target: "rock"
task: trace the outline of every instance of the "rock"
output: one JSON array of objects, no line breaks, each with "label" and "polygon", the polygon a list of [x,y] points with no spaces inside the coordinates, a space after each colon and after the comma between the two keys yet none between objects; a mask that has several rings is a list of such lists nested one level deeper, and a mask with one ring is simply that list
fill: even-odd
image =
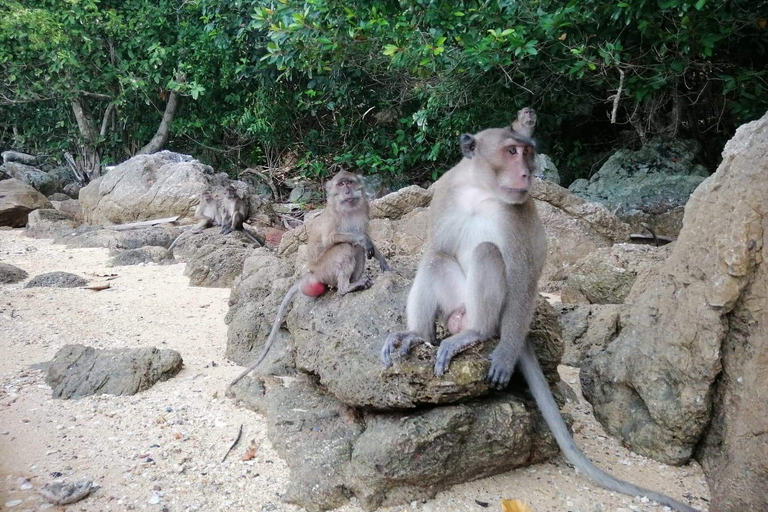
[{"label": "rock", "polygon": [[310,182],[306,181],[301,181],[294,184],[289,196],[289,201],[292,203],[309,203],[322,201],[323,194],[321,188]]},{"label": "rock", "polygon": [[238,247],[215,245],[204,245],[192,256],[188,259],[184,274],[189,277],[191,286],[226,288],[231,287],[235,279],[242,271],[244,261],[252,250],[253,246],[243,243],[243,247]]},{"label": "rock", "polygon": [[208,228],[199,233],[186,232],[178,240],[176,245],[173,250],[174,256],[180,257],[188,260],[198,256],[210,253],[214,249],[210,246],[221,247],[229,247],[238,249],[242,249],[258,247],[254,242],[243,233],[239,231],[234,231],[227,235],[221,235],[219,226],[218,227]]},{"label": "rock", "polygon": [[610,247],[601,248],[583,258],[570,267],[562,292],[563,303],[582,304],[620,304],[624,302],[639,273],[664,261],[672,251],[670,245],[660,247],[632,244],[617,244]]},{"label": "rock", "polygon": [[80,190],[82,189],[82,185],[78,183],[71,183],[64,186],[63,191],[64,193],[73,198],[78,198]]},{"label": "rock", "polygon": [[60,211],[73,217],[78,223],[82,223],[82,211],[79,204],[79,201],[74,199],[68,199],[60,201],[52,200],[51,203],[55,209]]},{"label": "rock", "polygon": [[213,169],[189,156],[167,151],[162,151],[149,155],[138,155],[120,164],[103,176],[99,177],[81,190],[79,197],[86,224],[118,224],[180,215],[181,220],[191,220],[200,195],[206,189],[222,189],[232,184],[241,196],[247,198],[251,218],[258,218],[261,213],[268,219],[272,208],[267,203],[260,199],[248,185],[240,181],[231,182],[225,173],[214,173]]},{"label": "rock", "polygon": [[[708,174],[706,169],[695,163],[699,148],[696,142],[680,140],[666,141],[659,139],[654,139],[637,151],[620,150],[610,157],[597,173],[592,176],[588,183],[578,179],[570,188],[573,192],[586,200],[603,204],[611,211],[615,211],[622,220],[633,221],[632,226],[634,233],[640,229],[639,222],[646,221],[655,224],[653,217],[685,205],[690,195]],[[657,233],[675,236],[677,233]]]},{"label": "rock", "polygon": [[[77,179],[68,166],[64,165],[60,165],[46,172],[54,182],[56,192],[63,192],[65,188],[71,185],[79,185],[76,180]],[[77,193],[73,196],[66,195],[68,200],[71,197],[77,197]]]},{"label": "rock", "polygon": [[14,162],[29,166],[33,166],[38,164],[38,160],[36,156],[20,152],[8,150],[1,153],[2,158],[4,163],[9,163]]},{"label": "rock", "polygon": [[47,197],[53,204],[54,200],[55,202],[59,202],[73,199],[71,197],[63,193],[56,192]]},{"label": "rock", "polygon": [[43,287],[72,288],[81,287],[87,285],[88,281],[80,276],[66,272],[57,271],[38,275],[27,282],[24,288]]},{"label": "rock", "polygon": [[112,256],[107,264],[107,267],[124,266],[151,263],[160,264],[171,264],[175,262],[173,255],[167,248],[156,246],[146,246],[137,249],[119,250]]},{"label": "rock", "polygon": [[269,228],[265,230],[265,241],[267,245],[271,247],[278,248],[284,235],[286,232],[285,230],[274,228]]},{"label": "rock", "polygon": [[55,209],[38,209],[29,214],[26,232],[27,236],[34,238],[53,238],[71,233],[78,226],[78,222],[70,215]]},{"label": "rock", "polygon": [[13,265],[6,263],[0,262],[0,284],[13,284],[22,281],[28,277],[27,272]]},{"label": "rock", "polygon": [[561,304],[554,306],[558,313],[558,321],[561,329],[565,350],[562,361],[563,364],[579,367],[599,353],[611,342],[616,338],[621,330],[620,314],[624,306],[616,304],[609,304],[578,306],[566,304]]},{"label": "rock", "polygon": [[768,185],[764,178],[768,162],[768,113],[759,120],[740,127],[723,152],[723,162],[716,173],[695,194],[686,210],[686,231],[689,223],[702,248],[718,247],[709,253],[706,262],[695,260],[702,253],[690,254],[690,261],[703,265],[712,282],[700,277],[708,286],[707,304],[721,316],[720,328],[726,328],[720,349],[722,370],[711,387],[712,415],[695,455],[702,466],[711,490],[711,510],[730,512],[768,510],[768,431],[768,401],[764,398],[768,385],[768,343],[765,301],[768,279],[765,239],[766,227],[765,206],[768,202]]},{"label": "rock", "polygon": [[383,218],[398,219],[416,208],[428,206],[431,201],[432,195],[432,190],[424,189],[416,185],[413,185],[394,192],[383,197],[375,200],[370,203],[370,219]]},{"label": "rock", "polygon": [[53,398],[71,399],[97,394],[132,395],[149,388],[157,382],[167,380],[175,375],[181,370],[183,362],[179,353],[173,350],[149,347],[130,349],[101,350],[81,345],[66,345],[57,351],[52,361],[48,363],[46,382],[51,386]]},{"label": "rock", "polygon": [[155,246],[168,247],[177,236],[182,232],[179,227],[168,225],[120,231],[108,229],[101,229],[88,226],[80,226],[71,233],[56,237],[53,242],[63,244],[70,248],[88,248],[101,247],[108,248],[113,251],[123,249],[135,249],[146,246]]},{"label": "rock", "polygon": [[561,180],[558,168],[556,166],[552,160],[548,155],[537,152],[535,162],[536,170],[536,174],[542,175],[546,181],[559,185],[561,184]]},{"label": "rock", "polygon": [[283,499],[312,511],[330,510],[345,505],[353,495],[364,509],[373,510],[381,506],[404,504],[432,497],[438,492],[455,484],[500,473],[545,460],[557,453],[557,447],[534,404],[508,393],[498,393],[484,401],[438,407],[407,415],[396,413],[361,413],[340,403],[316,387],[306,375],[292,377],[270,377],[261,379],[261,386],[254,387],[255,379],[245,379],[232,389],[237,397],[252,401],[258,395],[256,410],[266,415],[270,440],[277,451],[288,463],[292,475]]},{"label": "rock", "polygon": [[9,162],[0,166],[5,173],[29,185],[44,195],[48,195],[56,192],[56,181],[46,173],[34,167],[14,162]]},{"label": "rock", "polygon": [[602,247],[610,247],[615,243],[627,241],[630,233],[629,226],[619,220],[601,205],[584,201],[563,188],[553,183],[535,181],[532,190],[532,195],[536,201],[537,210],[541,218],[547,235],[548,247],[548,255],[540,283],[541,288],[548,291],[554,291],[560,288],[572,265],[582,258]]},{"label": "rock", "polygon": [[[768,279],[762,263],[766,258],[764,245],[765,217],[761,213],[768,202],[768,180],[763,179],[768,164],[768,116],[740,128],[723,150],[723,160],[716,173],[695,190],[686,206],[684,226],[669,258],[642,280],[639,276],[629,296],[633,299],[621,316],[622,328],[618,338],[581,370],[583,389],[603,427],[636,452],[674,465],[688,462],[696,445],[702,446],[702,461],[713,491],[712,510],[758,510],[765,507],[768,470],[764,434],[768,416],[768,404],[756,399],[765,388],[764,355],[764,298]],[[720,438],[716,447],[700,441]],[[724,366],[738,373],[723,373]],[[746,402],[738,400],[740,396],[749,397]],[[745,469],[754,464],[757,471]],[[743,435],[751,431],[761,435]]]},{"label": "rock", "polygon": [[367,198],[370,201],[380,198],[390,193],[391,189],[387,185],[383,177],[379,174],[372,175],[368,175],[362,176],[362,179]]},{"label": "rock", "polygon": [[57,505],[65,505],[75,503],[84,499],[96,488],[90,480],[85,479],[72,483],[66,484],[62,482],[56,482],[47,484],[40,489],[40,494],[50,503]]},{"label": "rock", "polygon": [[27,223],[29,213],[37,209],[52,207],[44,195],[25,183],[14,178],[0,181],[0,226],[20,227],[24,227]]}]

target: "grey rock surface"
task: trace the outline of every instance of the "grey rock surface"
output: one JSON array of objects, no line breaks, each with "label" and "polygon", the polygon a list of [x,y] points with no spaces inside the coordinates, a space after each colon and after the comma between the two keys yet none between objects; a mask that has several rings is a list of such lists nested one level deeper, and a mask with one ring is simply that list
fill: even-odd
[{"label": "grey rock surface", "polygon": [[57,191],[57,184],[56,180],[46,173],[41,170],[31,166],[16,162],[8,162],[0,166],[3,172],[29,185],[42,194],[46,196]]},{"label": "grey rock surface", "polygon": [[34,277],[25,284],[24,288],[43,287],[72,288],[81,287],[87,285],[88,281],[80,276],[66,272],[57,271],[55,272],[44,273]]},{"label": "grey rock surface", "polygon": [[373,219],[382,218],[397,219],[416,208],[428,206],[431,201],[432,195],[432,189],[424,189],[416,185],[411,185],[375,200],[370,203],[370,217]]},{"label": "grey rock surface", "polygon": [[[638,278],[630,294],[631,302],[621,317],[622,329],[618,337],[581,372],[583,390],[594,407],[595,415],[609,433],[618,437],[634,451],[671,464],[684,464],[705,435],[712,440],[719,435],[726,439],[719,457],[701,459],[723,461],[723,454],[745,456],[739,467],[704,465],[713,490],[712,510],[724,510],[725,503],[752,503],[728,510],[759,510],[764,507],[768,459],[765,455],[765,421],[768,404],[764,402],[728,402],[730,391],[739,396],[756,396],[765,389],[765,371],[752,371],[737,375],[722,374],[724,365],[734,363],[733,369],[760,362],[742,354],[758,353],[764,338],[765,256],[764,234],[768,229],[764,213],[768,198],[768,180],[764,179],[768,162],[768,114],[760,120],[741,127],[723,151],[723,160],[716,173],[696,189],[686,207],[683,230],[668,260],[644,278]],[[739,354],[729,349],[736,340],[746,343]],[[735,431],[729,428],[734,417],[745,422]],[[741,471],[751,463],[760,471]],[[711,422],[713,417],[730,419],[724,423]],[[756,432],[753,437],[736,434],[745,431]]]},{"label": "grey rock surface", "polygon": [[26,226],[29,213],[37,209],[44,208],[52,208],[51,204],[44,195],[39,192],[29,185],[14,178],[0,181],[0,226],[8,226],[17,228]]},{"label": "grey rock surface", "polygon": [[135,265],[148,263],[161,264],[171,264],[175,261],[172,253],[167,248],[158,246],[147,246],[134,249],[117,250],[107,263],[108,267]]},{"label": "grey rock surface", "polygon": [[554,307],[558,313],[558,319],[565,348],[562,363],[572,366],[580,367],[602,351],[610,343],[617,338],[621,330],[620,314],[624,306],[617,304],[583,305],[558,304]]},{"label": "grey rock surface", "polygon": [[79,224],[74,217],[56,209],[39,209],[29,213],[26,232],[27,236],[34,238],[53,238],[71,233]]},{"label": "grey rock surface", "polygon": [[178,227],[167,225],[121,231],[96,228],[89,226],[80,226],[72,232],[55,237],[54,242],[66,245],[69,248],[84,248],[103,247],[111,250],[134,249],[146,246],[155,246],[168,247],[177,236],[183,231]]},{"label": "grey rock surface", "polygon": [[7,263],[0,262],[0,284],[13,284],[22,281],[28,277],[28,273],[22,269]]},{"label": "grey rock surface", "polygon": [[57,351],[52,361],[47,364],[47,373],[46,382],[52,389],[52,398],[71,399],[97,394],[131,395],[147,389],[159,381],[168,380],[180,371],[183,363],[180,354],[174,350],[149,347],[130,349],[101,350],[81,345],[66,345]]},{"label": "grey rock surface", "polygon": [[252,250],[252,247],[235,247],[209,244],[203,246],[188,260],[183,274],[189,277],[191,286],[230,288],[242,271],[244,261]]},{"label": "grey rock surface", "polygon": [[30,166],[38,165],[38,160],[36,156],[16,151],[8,150],[2,152],[1,155],[3,159],[3,163],[17,162],[18,163]]},{"label": "grey rock surface", "polygon": [[610,247],[600,248],[578,261],[569,268],[561,294],[562,302],[576,304],[619,304],[624,303],[638,275],[643,272],[662,263],[671,253],[672,245],[657,247],[648,245],[626,244],[616,244]]}]

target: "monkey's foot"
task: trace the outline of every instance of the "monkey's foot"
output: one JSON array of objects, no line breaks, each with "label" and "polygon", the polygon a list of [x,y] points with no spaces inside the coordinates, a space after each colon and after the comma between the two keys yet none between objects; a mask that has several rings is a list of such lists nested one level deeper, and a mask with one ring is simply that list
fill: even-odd
[{"label": "monkey's foot", "polygon": [[438,349],[435,365],[434,375],[440,377],[448,370],[451,360],[458,354],[476,345],[481,341],[477,335],[471,331],[465,331],[457,335],[452,336],[442,341]]},{"label": "monkey's foot", "polygon": [[387,367],[392,366],[392,356],[398,351],[397,347],[400,346],[398,357],[403,357],[407,355],[413,347],[425,342],[421,336],[414,332],[406,332],[404,333],[396,333],[389,335],[381,351],[381,362]]},{"label": "monkey's foot", "polygon": [[354,282],[349,284],[345,289],[339,288],[339,295],[343,296],[351,292],[367,289],[373,285],[373,281],[369,277],[365,277]]},{"label": "monkey's foot", "polygon": [[508,385],[515,368],[517,357],[505,350],[498,350],[502,347],[499,345],[489,357],[491,364],[488,375],[486,379],[490,386],[499,389],[503,389]]}]

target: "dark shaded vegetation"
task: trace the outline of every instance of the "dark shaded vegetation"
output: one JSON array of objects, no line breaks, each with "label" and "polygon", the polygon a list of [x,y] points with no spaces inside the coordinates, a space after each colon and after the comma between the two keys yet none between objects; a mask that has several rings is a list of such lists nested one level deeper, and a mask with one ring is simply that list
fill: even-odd
[{"label": "dark shaded vegetation", "polygon": [[721,148],[739,125],[763,115],[768,108],[768,0],[510,1],[343,1],[155,0],[11,0],[0,7],[0,146],[60,158],[63,150],[73,151],[84,168],[119,162],[141,150],[156,135],[171,98],[179,99],[165,148],[189,153],[233,175],[244,168],[264,166],[280,177],[299,174],[321,178],[339,167],[381,175],[396,182],[431,180],[458,158],[457,140],[460,133],[510,122],[518,109],[529,104],[540,111],[538,133],[543,149],[555,159],[566,183],[596,171],[613,149],[637,146],[654,136],[692,138],[701,143],[703,164],[712,169],[718,164]]}]

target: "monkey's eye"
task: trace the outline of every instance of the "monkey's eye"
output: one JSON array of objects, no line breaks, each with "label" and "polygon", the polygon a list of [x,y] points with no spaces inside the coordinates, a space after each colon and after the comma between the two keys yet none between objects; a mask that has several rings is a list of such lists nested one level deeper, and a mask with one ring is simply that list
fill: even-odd
[{"label": "monkey's eye", "polygon": [[508,152],[513,155],[518,153],[517,148],[516,146],[511,146],[510,148],[509,146]]},{"label": "monkey's eye", "polygon": [[526,156],[528,156],[530,152],[529,148],[526,147],[523,151],[523,155]]}]

